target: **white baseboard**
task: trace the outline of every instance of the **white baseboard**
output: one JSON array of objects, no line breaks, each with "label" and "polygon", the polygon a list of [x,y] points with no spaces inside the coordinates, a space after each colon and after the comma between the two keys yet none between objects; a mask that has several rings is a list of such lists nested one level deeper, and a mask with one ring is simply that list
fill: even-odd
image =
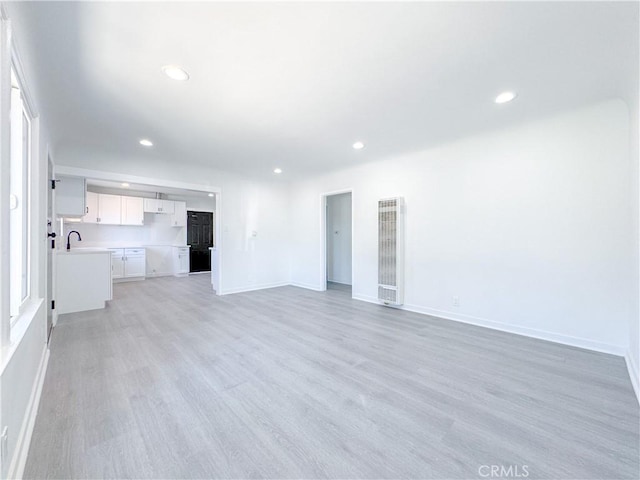
[{"label": "white baseboard", "polygon": [[640,403],[640,382],[638,366],[633,359],[630,351],[627,351],[624,358],[626,363],[628,372],[630,377],[633,388],[639,403]]},{"label": "white baseboard", "polygon": [[174,275],[173,272],[159,272],[154,273],[146,273],[145,276],[147,278],[156,278],[173,276]]},{"label": "white baseboard", "polygon": [[9,467],[8,474],[8,479],[17,479],[22,478],[26,464],[28,454],[39,405],[50,354],[50,350],[45,347],[31,393],[20,432],[18,437],[14,454]]},{"label": "white baseboard", "polygon": [[236,288],[234,289],[229,289],[221,290],[220,295],[225,295],[239,293],[247,292],[266,289],[287,286],[291,284],[288,282],[275,282],[277,283],[262,284]]},{"label": "white baseboard", "polygon": [[114,279],[111,281],[114,283],[124,283],[131,282],[142,281],[146,280],[147,276],[146,275],[144,276],[135,277],[125,278],[127,277]]},{"label": "white baseboard", "polygon": [[290,282],[289,285],[297,287],[315,291],[324,291],[327,290],[316,285],[314,285],[298,282]]},{"label": "white baseboard", "polygon": [[352,286],[352,283],[344,282],[345,281],[341,281],[329,279],[328,278],[327,282],[341,284],[341,285],[345,285]]},{"label": "white baseboard", "polygon": [[[482,318],[446,311],[411,305],[403,305],[395,308],[445,319],[492,329],[505,332],[539,339],[590,350],[621,356],[625,356],[625,349],[621,346],[599,342],[588,339],[520,326],[507,324]],[[354,295],[353,298],[359,300],[377,304],[381,303],[376,299],[378,298],[360,295]]]}]

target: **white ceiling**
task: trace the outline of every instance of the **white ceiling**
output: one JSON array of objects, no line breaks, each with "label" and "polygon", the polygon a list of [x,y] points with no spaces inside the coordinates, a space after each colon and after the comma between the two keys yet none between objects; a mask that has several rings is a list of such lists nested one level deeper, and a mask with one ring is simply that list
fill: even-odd
[{"label": "white ceiling", "polygon": [[88,186],[101,188],[111,190],[118,190],[122,196],[133,192],[137,193],[141,192],[148,193],[159,193],[169,195],[173,195],[206,198],[204,197],[209,197],[209,192],[190,190],[175,188],[133,183],[127,182],[128,186],[124,187],[122,182],[108,180],[92,179],[88,178],[87,181]]},{"label": "white ceiling", "polygon": [[[283,177],[311,173],[425,148],[452,139],[524,121],[611,97],[637,98],[638,40],[638,3],[628,3],[251,3],[52,3],[26,2],[7,4],[30,83],[41,110],[47,117],[57,158],[76,152],[152,157],[156,161],[187,162],[252,174],[271,175],[274,167],[284,168]],[[162,75],[161,66],[178,63],[192,75],[188,82],[175,82]],[[512,104],[495,105],[493,98],[507,88],[520,94]],[[146,150],[137,143],[143,136],[152,139],[156,146]],[[350,147],[356,139],[367,145],[359,152]]]}]

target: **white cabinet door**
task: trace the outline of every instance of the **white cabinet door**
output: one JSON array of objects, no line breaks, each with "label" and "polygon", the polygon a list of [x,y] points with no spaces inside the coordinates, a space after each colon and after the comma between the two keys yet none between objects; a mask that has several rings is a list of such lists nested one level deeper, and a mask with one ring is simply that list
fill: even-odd
[{"label": "white cabinet door", "polygon": [[179,254],[179,263],[180,273],[185,273],[183,274],[189,273],[189,267],[190,261],[188,252],[184,253]]},{"label": "white cabinet door", "polygon": [[125,277],[146,277],[146,257],[144,248],[127,248],[124,250],[125,266]]},{"label": "white cabinet door", "polygon": [[123,196],[121,200],[122,220],[121,225],[144,225],[144,205],[143,198],[139,197],[133,197]]},{"label": "white cabinet door", "polygon": [[60,217],[80,217],[84,215],[86,211],[85,199],[86,189],[86,179],[81,177],[65,176],[58,176],[56,183],[56,214]]},{"label": "white cabinet door", "polygon": [[120,249],[112,249],[111,261],[112,263],[112,279],[118,279],[124,277],[124,250]]},{"label": "white cabinet door", "polygon": [[172,203],[174,203],[174,212],[172,216],[172,220],[171,225],[178,227],[185,227],[187,223],[187,215],[186,202],[176,201]]},{"label": "white cabinet door", "polygon": [[110,224],[117,225],[121,224],[121,197],[116,195],[98,194],[98,200],[99,214],[98,216],[100,224]]},{"label": "white cabinet door", "polygon": [[99,194],[92,192],[86,192],[86,205],[85,214],[82,219],[83,223],[98,223],[99,211],[98,201]]},{"label": "white cabinet door", "polygon": [[169,200],[156,199],[144,198],[144,212],[154,213],[169,214],[173,214],[175,210],[174,209],[174,202]]},{"label": "white cabinet door", "polygon": [[160,213],[161,203],[160,205],[161,200],[149,198],[144,198],[143,201],[143,208],[144,212],[155,213]]},{"label": "white cabinet door", "polygon": [[174,201],[166,200],[160,200],[161,204],[160,203],[161,213],[168,214],[174,214],[175,212],[175,205],[174,207],[175,202]]},{"label": "white cabinet door", "polygon": [[190,260],[189,247],[173,247],[174,253],[174,275],[184,275],[189,273],[190,269]]},{"label": "white cabinet door", "polygon": [[145,256],[125,256],[126,261],[125,268],[125,277],[144,277],[146,274]]}]

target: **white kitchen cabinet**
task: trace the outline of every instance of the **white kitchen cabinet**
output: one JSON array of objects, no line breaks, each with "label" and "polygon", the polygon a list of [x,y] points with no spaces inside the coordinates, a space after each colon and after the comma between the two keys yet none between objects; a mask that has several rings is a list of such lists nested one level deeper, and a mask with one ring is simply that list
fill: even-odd
[{"label": "white kitchen cabinet", "polygon": [[166,200],[161,200],[162,204],[161,202],[162,213],[169,214],[174,214],[175,212],[175,203],[174,201]]},{"label": "white kitchen cabinet", "polygon": [[144,212],[166,214],[172,214],[175,212],[174,203],[173,201],[160,199],[145,198],[143,206]]},{"label": "white kitchen cabinet", "polygon": [[99,194],[99,200],[98,204],[99,214],[99,223],[104,224],[117,225],[121,224],[122,219],[121,212],[121,197],[117,195]]},{"label": "white kitchen cabinet", "polygon": [[146,271],[145,248],[126,248],[124,251],[125,266],[124,271],[124,278],[141,277],[145,277]]},{"label": "white kitchen cabinet", "polygon": [[124,249],[110,249],[112,253],[111,262],[112,262],[111,266],[112,272],[112,279],[119,279],[124,277]]},{"label": "white kitchen cabinet", "polygon": [[105,302],[112,299],[112,287],[110,271],[110,258],[109,251],[104,249],[95,249],[78,248],[68,251],[57,251],[55,255],[56,267],[56,289],[55,296],[57,314],[62,314],[104,308]]},{"label": "white kitchen cabinet", "polygon": [[187,223],[187,215],[186,202],[178,201],[174,202],[174,212],[171,219],[171,225],[177,227],[186,227]]},{"label": "white kitchen cabinet", "polygon": [[189,247],[173,247],[174,267],[174,275],[179,276],[183,276],[188,274],[190,270],[190,252]]},{"label": "white kitchen cabinet", "polygon": [[121,196],[121,225],[144,225],[144,202],[142,197]]},{"label": "white kitchen cabinet", "polygon": [[66,176],[58,176],[55,183],[56,207],[56,214],[60,217],[82,217],[86,211],[85,199],[86,187],[86,179],[82,177]]},{"label": "white kitchen cabinet", "polygon": [[112,280],[131,279],[144,279],[146,275],[146,254],[144,248],[117,248],[111,249],[112,255]]},{"label": "white kitchen cabinet", "polygon": [[161,213],[161,204],[159,199],[148,198],[144,198],[143,201],[143,208],[144,212],[153,213]]},{"label": "white kitchen cabinet", "polygon": [[91,223],[115,225],[120,225],[122,220],[122,212],[121,197],[117,195],[101,194],[90,192],[86,192],[86,203],[85,214],[83,217],[83,223]]},{"label": "white kitchen cabinet", "polygon": [[86,192],[86,203],[85,214],[82,219],[83,223],[98,223],[99,213],[99,203],[98,194],[93,192]]}]

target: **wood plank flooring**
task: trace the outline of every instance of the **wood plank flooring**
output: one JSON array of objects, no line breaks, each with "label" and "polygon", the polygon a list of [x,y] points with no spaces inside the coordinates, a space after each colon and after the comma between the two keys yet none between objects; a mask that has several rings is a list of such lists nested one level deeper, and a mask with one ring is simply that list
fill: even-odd
[{"label": "wood plank flooring", "polygon": [[405,312],[352,300],[348,289],[336,286],[323,293],[288,287],[217,297],[212,294],[207,275],[184,278],[160,278],[114,286],[114,298],[107,309],[62,316],[52,336],[50,361],[24,478],[421,478],[487,478],[492,465],[502,478],[639,478],[639,410],[622,358]]}]

